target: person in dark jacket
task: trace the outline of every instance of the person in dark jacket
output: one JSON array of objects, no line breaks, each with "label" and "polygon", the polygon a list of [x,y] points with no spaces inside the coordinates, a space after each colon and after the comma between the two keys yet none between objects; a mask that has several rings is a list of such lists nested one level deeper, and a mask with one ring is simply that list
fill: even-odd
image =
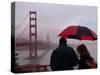
[{"label": "person in dark jacket", "polygon": [[83,44],[79,46],[78,45],[77,51],[79,55],[80,58],[79,63],[78,69],[87,69],[96,68],[97,65],[93,58],[88,51],[87,47]]},{"label": "person in dark jacket", "polygon": [[60,38],[59,43],[59,47],[54,50],[51,55],[50,66],[51,66],[51,70],[55,71],[64,70],[73,70],[74,69],[74,65],[75,67],[78,63],[78,58],[74,50],[72,49],[74,48],[68,47],[67,42],[68,41],[64,38]]}]

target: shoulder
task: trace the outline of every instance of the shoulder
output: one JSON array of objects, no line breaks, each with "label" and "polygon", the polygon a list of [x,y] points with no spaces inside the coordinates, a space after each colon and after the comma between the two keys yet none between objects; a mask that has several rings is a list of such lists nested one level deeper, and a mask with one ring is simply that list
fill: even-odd
[{"label": "shoulder", "polygon": [[72,47],[68,46],[68,48],[73,49]]},{"label": "shoulder", "polygon": [[71,50],[69,51],[73,51],[75,50],[71,47],[67,46],[67,49]]},{"label": "shoulder", "polygon": [[51,52],[53,53],[55,53],[60,49],[56,48]]},{"label": "shoulder", "polygon": [[93,57],[89,56],[84,56],[85,59],[90,60],[94,60]]},{"label": "shoulder", "polygon": [[89,62],[94,61],[94,58],[92,57],[88,57],[88,61],[91,61]]},{"label": "shoulder", "polygon": [[89,61],[94,61],[93,57],[87,56],[81,56],[80,58],[85,61],[91,62]]}]

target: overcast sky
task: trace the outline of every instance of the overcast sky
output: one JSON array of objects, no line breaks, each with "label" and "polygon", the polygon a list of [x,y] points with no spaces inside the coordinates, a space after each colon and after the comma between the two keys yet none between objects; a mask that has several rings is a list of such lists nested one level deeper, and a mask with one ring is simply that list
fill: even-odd
[{"label": "overcast sky", "polygon": [[[29,13],[30,9],[32,11],[36,11],[37,13],[37,19],[38,39],[42,40],[46,40],[46,37],[48,33],[50,36],[50,40],[56,42],[57,42],[59,38],[58,39],[58,34],[62,31],[67,27],[71,25],[79,25],[86,26],[93,30],[93,31],[97,33],[97,7],[91,6],[83,6],[69,5],[53,4],[37,3],[32,3],[28,2],[30,3],[24,2],[16,2],[16,7],[15,20],[16,18],[15,22],[16,32],[16,37],[18,37],[20,33],[20,31],[21,33],[26,26],[27,26],[27,29],[25,31],[19,38],[26,38],[28,39],[29,32],[28,28],[29,24]],[[21,25],[19,24],[23,21],[24,17],[27,17],[23,23]],[[20,28],[19,26],[20,25]]]}]

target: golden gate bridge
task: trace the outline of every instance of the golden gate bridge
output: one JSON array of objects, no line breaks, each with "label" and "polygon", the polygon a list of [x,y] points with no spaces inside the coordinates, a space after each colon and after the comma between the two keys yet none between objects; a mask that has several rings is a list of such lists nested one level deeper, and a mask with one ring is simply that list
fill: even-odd
[{"label": "golden gate bridge", "polygon": [[[29,11],[28,16],[27,14],[18,26],[17,24],[17,28],[16,26],[15,31],[19,29],[21,26],[22,24],[23,26],[23,22],[28,18],[29,19],[29,23],[24,27],[22,31],[20,31],[19,36],[18,34],[16,38],[15,36],[16,40],[19,39],[28,27],[29,29],[28,30],[29,34],[28,39],[30,41],[26,42],[18,42],[16,41],[15,46],[18,47],[25,46],[29,46],[29,57],[33,57],[33,55],[37,57],[37,12],[35,11]],[[37,64],[39,65],[33,64],[29,64],[25,65],[20,65],[20,66],[23,70],[23,72],[25,68],[26,69],[27,67],[27,72],[29,68],[33,68],[31,69],[35,68],[35,69],[43,67],[41,68],[45,68],[43,69],[47,70],[47,67],[50,65],[43,65]],[[50,41],[48,40],[50,40],[49,35],[50,34],[47,34],[47,38],[48,46]],[[32,47],[33,46],[35,47]]]},{"label": "golden gate bridge", "polygon": [[[22,43],[16,42],[16,47],[25,46],[23,45],[28,45],[29,47],[29,55],[31,58],[33,54],[33,52],[36,57],[37,55],[37,15],[36,11],[30,11],[29,13],[29,24],[27,24],[27,25],[22,31],[16,38],[17,39],[24,33],[25,29],[29,26],[29,42],[20,42]],[[26,16],[25,17],[21,23],[15,28],[15,30],[19,28],[21,26],[28,16],[28,15]],[[33,44],[34,41],[34,49],[32,48]],[[35,30],[34,32],[32,31]],[[33,37],[34,37],[34,38],[33,39]]]}]

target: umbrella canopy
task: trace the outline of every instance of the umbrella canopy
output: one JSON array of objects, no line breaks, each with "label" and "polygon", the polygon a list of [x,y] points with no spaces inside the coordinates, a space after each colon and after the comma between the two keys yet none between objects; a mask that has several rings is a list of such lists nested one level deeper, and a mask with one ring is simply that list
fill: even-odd
[{"label": "umbrella canopy", "polygon": [[58,35],[59,36],[66,38],[69,38],[81,40],[97,40],[97,35],[94,33],[96,32],[94,32],[90,29],[86,27],[82,26],[70,26],[67,28]]}]

